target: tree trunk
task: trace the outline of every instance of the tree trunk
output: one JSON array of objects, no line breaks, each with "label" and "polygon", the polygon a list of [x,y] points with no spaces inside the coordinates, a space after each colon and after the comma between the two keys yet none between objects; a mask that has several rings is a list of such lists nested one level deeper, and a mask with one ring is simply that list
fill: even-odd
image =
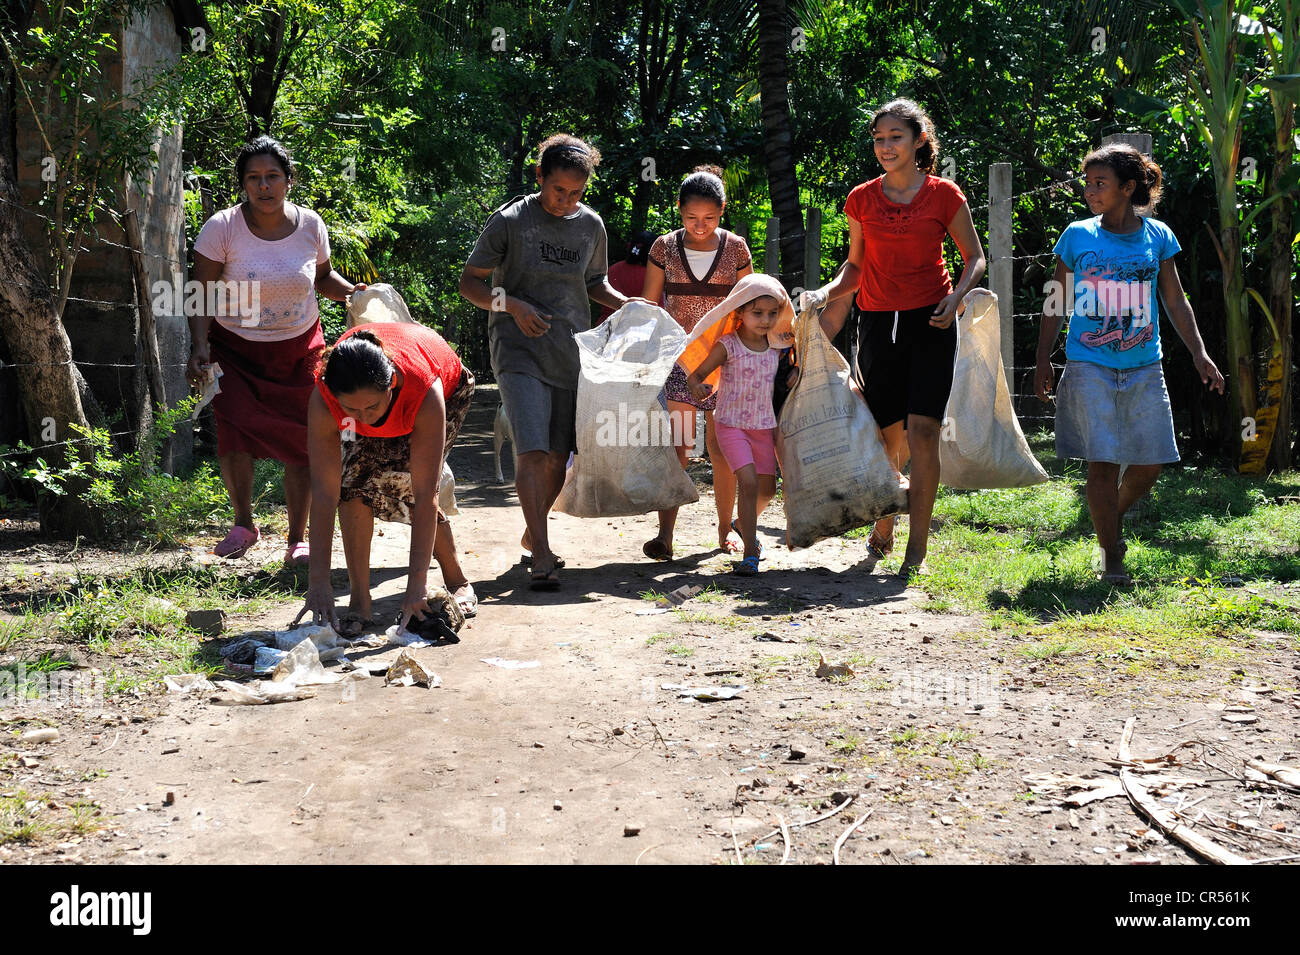
[{"label": "tree trunk", "polygon": [[[1269,306],[1277,326],[1281,349],[1281,387],[1278,414],[1269,463],[1275,470],[1289,470],[1293,463],[1292,372],[1293,350],[1292,321],[1294,291],[1291,276],[1294,260],[1291,248],[1291,238],[1295,234],[1293,226],[1293,198],[1283,198],[1274,202],[1271,208],[1272,223]],[[1294,159],[1295,102],[1287,102],[1280,116],[1276,116],[1275,161],[1270,190],[1271,194],[1291,170]]]},{"label": "tree trunk", "polygon": [[759,0],[759,72],[764,133],[764,155],[773,212],[780,221],[781,281],[789,289],[804,285],[804,225],[795,173],[792,124],[789,108],[787,54],[792,36],[788,21],[786,0]]},{"label": "tree trunk", "polygon": [[[17,178],[17,110],[15,65],[5,53],[3,60],[3,78],[0,84],[0,277],[0,336],[4,339],[15,367],[30,443],[51,464],[62,463],[72,452],[72,446],[61,443],[77,438],[70,426],[88,427],[78,387],[78,375],[72,361],[71,345],[55,307],[52,292],[24,233],[18,217],[21,198]],[[92,532],[99,523],[74,492],[51,501],[42,497],[41,522],[43,532],[64,536]],[[0,15],[21,32],[30,21],[32,10],[29,4],[7,2]]]}]

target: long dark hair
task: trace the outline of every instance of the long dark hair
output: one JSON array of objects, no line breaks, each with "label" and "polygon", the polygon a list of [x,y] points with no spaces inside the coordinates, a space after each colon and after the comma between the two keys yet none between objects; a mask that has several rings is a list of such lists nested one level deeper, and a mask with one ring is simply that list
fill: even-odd
[{"label": "long dark hair", "polygon": [[360,330],[352,333],[325,352],[321,360],[322,378],[327,388],[336,398],[362,390],[385,391],[391,386],[396,366],[377,336],[368,330]]},{"label": "long dark hair", "polygon": [[1122,143],[1110,143],[1090,153],[1083,159],[1082,168],[1086,176],[1088,167],[1099,165],[1106,166],[1114,172],[1120,184],[1131,180],[1136,184],[1130,202],[1140,214],[1150,214],[1158,203],[1162,193],[1162,172],[1160,166],[1130,145]]},{"label": "long dark hair", "polygon": [[903,98],[896,98],[878,109],[871,119],[870,131],[874,136],[878,122],[886,116],[892,116],[906,124],[912,131],[915,137],[919,137],[924,132],[928,140],[917,148],[915,158],[916,166],[924,172],[933,174],[939,149],[939,143],[933,121],[921,106],[911,99]]}]

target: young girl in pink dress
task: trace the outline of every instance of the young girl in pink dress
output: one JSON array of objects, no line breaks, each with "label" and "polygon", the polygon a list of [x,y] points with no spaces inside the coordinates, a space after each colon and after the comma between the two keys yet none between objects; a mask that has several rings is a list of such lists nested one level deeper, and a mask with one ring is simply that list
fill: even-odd
[{"label": "young girl in pink dress", "polygon": [[[762,551],[757,539],[757,518],[775,495],[776,452],[775,443],[777,421],[771,402],[780,353],[769,341],[769,335],[782,320],[793,318],[791,302],[778,280],[764,275],[752,274],[743,278],[718,308],[731,310],[725,322],[727,330],[710,349],[707,356],[686,379],[694,398],[702,402],[713,390],[705,381],[718,369],[722,369],[713,418],[717,443],[736,482],[739,515],[731,525],[744,542],[743,559],[734,566],[733,573],[750,577],[758,572]],[[709,325],[709,316],[703,317],[701,327]]]}]

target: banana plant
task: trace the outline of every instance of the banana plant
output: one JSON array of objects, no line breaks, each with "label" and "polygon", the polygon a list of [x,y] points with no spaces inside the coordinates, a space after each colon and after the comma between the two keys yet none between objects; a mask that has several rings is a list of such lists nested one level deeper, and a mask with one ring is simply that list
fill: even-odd
[{"label": "banana plant", "polygon": [[1239,65],[1237,52],[1243,25],[1255,22],[1248,16],[1253,0],[1173,0],[1174,5],[1186,16],[1197,52],[1197,69],[1188,76],[1189,95],[1197,108],[1187,110],[1209,154],[1217,193],[1218,231],[1209,228],[1222,266],[1228,361],[1225,370],[1236,457],[1239,462],[1246,436],[1256,434],[1256,394],[1247,299],[1241,249],[1242,223],[1238,207],[1237,184],[1243,126],[1243,111],[1250,84]]}]

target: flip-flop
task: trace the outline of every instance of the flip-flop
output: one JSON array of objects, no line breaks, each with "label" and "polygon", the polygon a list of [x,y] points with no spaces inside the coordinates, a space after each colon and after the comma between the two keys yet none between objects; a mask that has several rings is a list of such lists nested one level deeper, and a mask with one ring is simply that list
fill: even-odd
[{"label": "flip-flop", "polygon": [[530,578],[530,589],[536,591],[556,591],[560,589],[560,580],[557,566],[551,570],[548,574],[543,574],[535,572],[531,573]]},{"label": "flip-flop", "polygon": [[[521,557],[520,563],[531,567],[533,559],[531,553],[523,553]],[[565,567],[565,563],[564,559],[557,556],[555,563],[556,569],[562,569]]]},{"label": "flip-flop", "polygon": [[734,564],[731,573],[738,576],[756,576],[759,572],[759,562],[760,558],[751,556],[744,559]]},{"label": "flip-flop", "polygon": [[672,559],[674,552],[657,537],[651,539],[644,544],[642,549],[645,556],[657,561],[667,561]]},{"label": "flip-flop", "polygon": [[309,566],[310,560],[309,544],[305,541],[299,541],[287,549],[284,561],[285,565],[291,567],[305,567]]},{"label": "flip-flop", "polygon": [[250,548],[260,540],[260,529],[255,527],[251,530],[240,525],[235,525],[221,542],[217,544],[213,551],[215,556],[225,559],[236,559],[245,555]]}]

